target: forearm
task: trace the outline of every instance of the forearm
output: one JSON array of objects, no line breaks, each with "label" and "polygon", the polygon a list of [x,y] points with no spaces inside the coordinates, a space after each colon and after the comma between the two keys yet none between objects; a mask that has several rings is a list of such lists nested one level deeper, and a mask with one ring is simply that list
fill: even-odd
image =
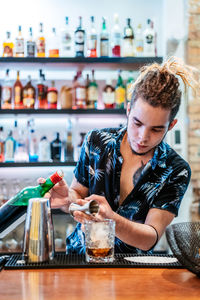
[{"label": "forearm", "polygon": [[116,213],[114,213],[113,219],[115,220],[116,224],[116,235],[119,239],[128,244],[132,246],[140,249],[146,251],[150,249],[156,242],[157,238],[157,235],[155,229],[150,226],[146,224],[142,224],[131,221],[123,217]]}]

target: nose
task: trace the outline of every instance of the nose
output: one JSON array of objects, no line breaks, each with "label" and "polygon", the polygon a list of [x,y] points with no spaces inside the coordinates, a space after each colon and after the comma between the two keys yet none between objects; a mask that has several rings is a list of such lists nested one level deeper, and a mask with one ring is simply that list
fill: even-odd
[{"label": "nose", "polygon": [[141,127],[139,131],[139,139],[140,143],[144,144],[148,141],[150,136],[149,131],[147,128]]}]

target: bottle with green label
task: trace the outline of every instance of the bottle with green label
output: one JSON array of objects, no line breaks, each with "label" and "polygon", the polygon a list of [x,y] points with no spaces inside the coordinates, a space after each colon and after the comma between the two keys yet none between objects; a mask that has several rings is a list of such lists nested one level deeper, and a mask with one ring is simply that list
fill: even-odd
[{"label": "bottle with green label", "polygon": [[119,108],[124,108],[124,106],[126,98],[126,91],[121,74],[121,70],[119,70],[118,73],[118,78],[117,83],[115,89],[115,98],[116,108],[121,109]]},{"label": "bottle with green label", "polygon": [[60,170],[52,174],[49,178],[48,177],[44,183],[34,187],[35,186],[30,186],[23,189],[4,204],[0,208],[0,238],[2,238],[9,232],[9,228],[10,226],[12,231],[15,227],[14,223],[21,217],[26,213],[28,203],[30,198],[38,198],[42,197],[57,183],[62,180],[64,175],[62,171]]},{"label": "bottle with green label", "polygon": [[126,83],[126,105],[127,107],[127,103],[131,101],[132,94],[133,90],[133,84],[134,80],[133,73],[132,71],[129,71],[129,75]]}]

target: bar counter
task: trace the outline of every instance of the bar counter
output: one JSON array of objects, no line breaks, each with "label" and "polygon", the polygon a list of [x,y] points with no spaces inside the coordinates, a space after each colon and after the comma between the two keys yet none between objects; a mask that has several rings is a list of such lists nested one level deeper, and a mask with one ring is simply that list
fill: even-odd
[{"label": "bar counter", "polygon": [[58,300],[64,299],[75,300],[81,299],[90,300],[126,300],[124,299],[137,300],[149,299],[156,300],[176,300],[180,299],[195,300],[200,299],[200,279],[192,273],[185,269],[139,268],[76,268],[74,269],[51,269],[29,270],[2,270],[0,273],[0,300],[10,300],[14,299],[21,300],[42,300],[46,299],[51,300],[55,299]]}]

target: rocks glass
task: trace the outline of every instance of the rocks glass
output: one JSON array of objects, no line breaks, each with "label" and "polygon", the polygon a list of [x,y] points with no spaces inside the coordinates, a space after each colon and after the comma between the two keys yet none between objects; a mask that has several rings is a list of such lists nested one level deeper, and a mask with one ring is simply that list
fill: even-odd
[{"label": "rocks glass", "polygon": [[110,219],[105,219],[105,220],[97,222],[91,221],[85,221],[84,225],[85,235],[86,260],[88,262],[98,263],[102,263],[113,262],[114,260],[114,252],[115,230],[115,221],[114,221]]}]

